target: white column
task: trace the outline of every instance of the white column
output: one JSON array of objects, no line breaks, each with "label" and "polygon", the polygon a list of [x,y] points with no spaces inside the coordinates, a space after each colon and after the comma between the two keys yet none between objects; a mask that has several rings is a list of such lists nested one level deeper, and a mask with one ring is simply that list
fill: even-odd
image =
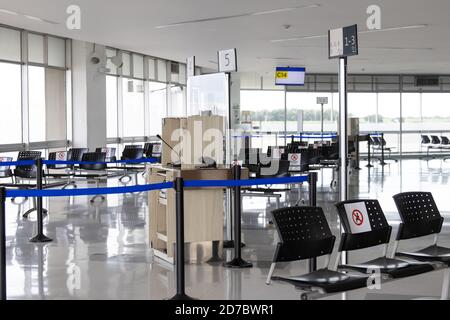
[{"label": "white column", "polygon": [[[99,70],[104,63],[94,64],[91,61],[91,57],[94,51],[94,44],[76,40],[72,41],[72,70],[73,106],[72,110],[73,116],[73,147],[88,147],[90,151],[94,151],[98,147],[106,146],[106,75]],[[106,58],[105,46],[96,45],[95,50]]]}]

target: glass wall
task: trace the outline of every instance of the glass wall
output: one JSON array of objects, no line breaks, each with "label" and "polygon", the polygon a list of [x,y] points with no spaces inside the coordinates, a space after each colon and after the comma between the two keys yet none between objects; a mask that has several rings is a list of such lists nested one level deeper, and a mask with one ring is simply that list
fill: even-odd
[{"label": "glass wall", "polygon": [[136,137],[145,135],[145,128],[144,105],[144,85],[143,81],[139,80],[124,78],[122,83],[123,93],[123,127],[124,137]]},{"label": "glass wall", "polygon": [[118,137],[118,112],[117,77],[113,76],[106,76],[106,103],[107,113],[106,111],[107,117],[107,138],[111,138]]},{"label": "glass wall", "polygon": [[[53,141],[62,146],[66,146],[68,121],[67,112],[71,110],[67,101],[67,86],[66,47],[70,42],[63,38],[2,26],[0,30],[0,77],[0,111],[3,116],[0,119],[0,153],[3,145],[33,142],[44,145],[49,141]],[[23,48],[28,48],[25,54]],[[21,43],[28,44],[22,47]]]},{"label": "glass wall", "polygon": [[167,85],[163,83],[149,81],[149,91],[150,117],[150,135],[155,136],[162,133],[162,120],[166,115]]},{"label": "glass wall", "polygon": [[0,144],[9,144],[22,142],[22,121],[21,98],[21,68],[19,64],[5,63],[0,63],[0,94],[1,98],[0,103],[0,111],[2,115],[0,118]]}]

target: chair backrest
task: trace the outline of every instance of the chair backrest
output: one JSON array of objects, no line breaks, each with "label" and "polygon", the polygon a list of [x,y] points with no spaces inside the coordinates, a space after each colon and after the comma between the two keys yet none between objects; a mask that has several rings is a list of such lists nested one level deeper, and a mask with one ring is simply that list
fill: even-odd
[{"label": "chair backrest", "polygon": [[[37,170],[37,169],[36,165],[32,165],[30,166],[16,166],[14,173],[15,176],[23,178],[36,178]],[[20,151],[17,158],[18,161],[27,160],[36,160],[40,158],[42,154],[41,151]]]},{"label": "chair backrest", "polygon": [[443,223],[443,218],[440,214],[433,197],[430,192],[405,192],[393,196],[394,200],[402,221],[397,236],[397,240],[415,238],[432,234],[440,233]]},{"label": "chair backrest", "polygon": [[[86,162],[105,162],[106,160],[106,153],[102,152],[88,152],[84,153],[81,161]],[[100,163],[98,164],[82,164],[81,163],[80,168],[84,170],[105,170],[107,166],[105,163]]]},{"label": "chair backrest", "polygon": [[339,248],[340,251],[348,251],[366,248],[389,243],[392,228],[388,223],[379,203],[378,200],[350,200],[337,203],[336,205],[342,226],[343,226],[345,233],[341,235],[341,240]]},{"label": "chair backrest", "polygon": [[[0,178],[9,177],[10,177],[12,173],[10,167],[11,166],[0,166]],[[0,163],[3,162],[12,162],[13,158],[11,157],[0,157]]]},{"label": "chair backrest", "polygon": [[441,136],[441,144],[444,145],[449,145],[450,143],[450,142],[449,138],[445,136]]},{"label": "chair backrest", "polygon": [[84,153],[88,152],[90,150],[87,148],[72,148],[68,151],[68,155],[67,157],[69,161],[82,161],[82,160]]},{"label": "chair backrest", "polygon": [[149,157],[153,157],[157,158],[161,157],[161,152],[162,148],[161,147],[161,143],[153,142],[151,143],[145,143],[144,148],[144,155],[149,158]]},{"label": "chair backrest", "polygon": [[115,161],[116,159],[116,148],[110,147],[103,147],[101,148],[96,148],[95,152],[98,153],[102,152],[106,153],[106,161]]},{"label": "chair backrest", "polygon": [[431,142],[430,138],[426,135],[421,135],[421,144],[430,144]]},{"label": "chair backrest", "polygon": [[123,151],[121,159],[124,160],[134,160],[143,158],[144,149],[140,146],[134,146],[129,145],[131,146],[125,146],[124,150]]},{"label": "chair backrest", "polygon": [[316,207],[299,206],[297,207],[288,207],[272,211],[274,222],[279,236],[280,242],[277,247],[274,261],[281,262],[293,261],[313,258],[332,253],[335,239],[331,232],[322,208]]},{"label": "chair backrest", "polygon": [[431,134],[431,139],[432,139],[431,143],[434,144],[440,144],[441,142],[438,136],[432,135]]},{"label": "chair backrest", "polygon": [[373,135],[372,139],[374,143],[372,144],[376,146],[381,146],[381,141],[378,137],[374,136]]},{"label": "chair backrest", "polygon": [[[68,160],[68,152],[66,151],[59,151],[57,152],[50,152],[48,158],[48,160],[59,160],[64,161]],[[50,169],[67,168],[68,166],[64,164],[60,164],[54,165],[47,164],[46,166],[49,170]]]}]

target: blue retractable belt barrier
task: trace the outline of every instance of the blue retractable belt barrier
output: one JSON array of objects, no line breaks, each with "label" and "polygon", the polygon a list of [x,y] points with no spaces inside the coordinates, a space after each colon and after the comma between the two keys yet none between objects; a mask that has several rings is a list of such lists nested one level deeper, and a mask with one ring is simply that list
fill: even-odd
[{"label": "blue retractable belt barrier", "polygon": [[[51,160],[44,160],[42,164],[51,165],[71,165],[86,164],[90,165],[99,164],[128,164],[151,163],[155,163],[159,160],[155,158],[140,158],[142,159],[126,160],[121,160],[105,162],[101,162],[79,161],[73,161]],[[9,166],[29,166],[36,165],[36,160],[23,160],[22,161],[18,161],[0,162],[0,167]]]},{"label": "blue retractable belt barrier", "polygon": [[61,189],[31,190],[7,190],[5,195],[9,198],[26,197],[51,197],[74,196],[81,196],[103,194],[116,194],[129,193],[142,192],[156,190],[173,188],[173,182],[166,182],[162,183],[123,187],[95,188],[73,189],[67,189],[59,190]]},{"label": "blue retractable belt barrier", "polygon": [[80,161],[74,161],[52,160],[44,160],[43,163],[47,165],[77,165],[84,164],[88,165],[101,164],[129,164],[150,163],[155,163],[159,160],[155,158],[142,158],[140,159],[126,160],[122,160],[103,162]]},{"label": "blue retractable belt barrier", "polygon": [[375,137],[379,137],[383,135],[380,133],[369,133],[369,135]]},{"label": "blue retractable belt barrier", "polygon": [[20,161],[16,161],[4,162],[0,162],[0,167],[5,166],[31,166],[36,164],[36,161],[34,160],[24,160]]},{"label": "blue retractable belt barrier", "polygon": [[[81,196],[103,194],[103,195],[110,194],[132,193],[173,188],[173,182],[163,182],[165,183],[150,184],[134,186],[124,187],[94,188],[72,189],[54,189],[38,190],[34,189],[30,190],[7,190],[5,195],[9,198],[28,197],[51,197],[74,196]],[[188,180],[184,182],[184,187],[232,187],[243,186],[262,185],[285,184],[307,182],[309,177],[305,176],[296,176],[294,177],[272,178],[239,180]]]},{"label": "blue retractable belt barrier", "polygon": [[184,181],[184,186],[187,187],[232,187],[243,186],[262,185],[285,184],[307,182],[309,177],[305,176],[293,176],[295,177],[271,178],[254,179],[240,180],[190,180]]}]

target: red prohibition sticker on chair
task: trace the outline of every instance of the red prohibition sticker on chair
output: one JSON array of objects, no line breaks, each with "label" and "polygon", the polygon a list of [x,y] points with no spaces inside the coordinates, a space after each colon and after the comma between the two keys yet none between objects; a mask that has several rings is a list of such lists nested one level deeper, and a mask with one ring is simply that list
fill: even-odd
[{"label": "red prohibition sticker on chair", "polygon": [[362,213],[359,210],[355,209],[352,213],[352,219],[354,223],[358,226],[362,225],[362,224],[364,221],[364,217]]},{"label": "red prohibition sticker on chair", "polygon": [[350,228],[351,233],[355,234],[360,233],[367,232],[372,230],[368,213],[365,202],[357,202],[351,203],[344,204],[345,209]]}]

